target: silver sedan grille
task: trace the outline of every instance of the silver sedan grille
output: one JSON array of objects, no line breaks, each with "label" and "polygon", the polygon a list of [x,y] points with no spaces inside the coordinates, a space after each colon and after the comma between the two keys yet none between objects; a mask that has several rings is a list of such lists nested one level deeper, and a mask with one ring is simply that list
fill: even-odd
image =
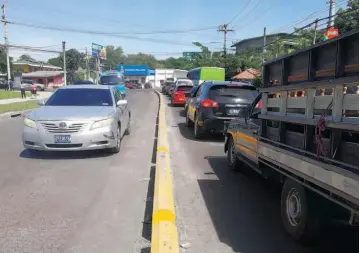
[{"label": "silver sedan grille", "polygon": [[41,124],[46,131],[50,133],[76,133],[81,131],[87,124],[85,123],[74,123],[70,124],[65,127],[61,127],[60,128],[59,123],[55,123],[43,122]]}]

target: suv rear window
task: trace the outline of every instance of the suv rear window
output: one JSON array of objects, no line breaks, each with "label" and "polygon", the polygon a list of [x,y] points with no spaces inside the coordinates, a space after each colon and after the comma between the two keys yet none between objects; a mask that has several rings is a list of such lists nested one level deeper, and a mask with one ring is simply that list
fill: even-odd
[{"label": "suv rear window", "polygon": [[177,85],[191,85],[192,83],[192,81],[190,80],[178,80],[177,83]]},{"label": "suv rear window", "polygon": [[193,87],[194,86],[186,85],[182,85],[177,87],[177,91],[190,91]]},{"label": "suv rear window", "polygon": [[258,93],[255,87],[251,86],[245,86],[225,85],[217,85],[210,88],[209,97],[211,99],[216,100],[216,98],[220,97],[223,99],[230,98],[228,99],[238,98],[249,99],[253,100],[257,97]]}]

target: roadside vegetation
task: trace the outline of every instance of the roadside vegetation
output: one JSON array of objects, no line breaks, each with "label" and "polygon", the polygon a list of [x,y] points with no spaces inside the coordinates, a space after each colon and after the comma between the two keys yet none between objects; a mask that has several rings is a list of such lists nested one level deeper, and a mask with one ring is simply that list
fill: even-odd
[{"label": "roadside vegetation", "polygon": [[28,110],[38,108],[39,106],[36,100],[32,100],[30,101],[20,102],[5,104],[0,104],[0,114],[6,113],[9,112],[15,112]]}]

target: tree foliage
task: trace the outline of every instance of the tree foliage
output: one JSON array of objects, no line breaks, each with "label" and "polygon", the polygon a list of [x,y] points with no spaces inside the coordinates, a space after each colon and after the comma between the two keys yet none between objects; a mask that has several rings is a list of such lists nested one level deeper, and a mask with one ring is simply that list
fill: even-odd
[{"label": "tree foliage", "polygon": [[[347,8],[345,10],[341,8],[338,10],[337,14],[339,14],[335,19],[335,27],[337,27],[338,28],[340,33],[342,33],[350,31],[354,29],[359,29],[359,0],[349,0],[347,4]],[[344,12],[348,12],[349,13],[344,13]]]}]

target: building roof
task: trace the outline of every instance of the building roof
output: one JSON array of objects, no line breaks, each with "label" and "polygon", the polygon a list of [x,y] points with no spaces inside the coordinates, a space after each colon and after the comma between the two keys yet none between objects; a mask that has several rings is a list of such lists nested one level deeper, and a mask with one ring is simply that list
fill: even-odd
[{"label": "building roof", "polygon": [[19,60],[14,62],[13,61],[13,65],[28,65],[34,67],[43,67],[57,69],[61,70],[63,68],[56,66],[46,63],[38,61]]},{"label": "building roof", "polygon": [[[244,39],[235,43],[232,45],[230,46],[233,47],[237,47],[235,46],[239,45],[248,41],[255,40],[262,38],[264,37],[262,36],[257,36],[259,37],[255,37]],[[295,37],[293,38],[298,37],[298,36],[286,33],[276,33],[272,34],[266,35],[267,39],[269,37],[279,37],[284,36],[293,37]]]},{"label": "building roof", "polygon": [[37,77],[41,78],[42,77],[51,77],[60,75],[64,73],[64,71],[34,71],[36,72],[24,73],[23,72],[22,77],[29,77],[27,78]]},{"label": "building roof", "polygon": [[250,80],[254,79],[258,76],[260,75],[260,71],[253,68],[249,68],[232,77],[231,79],[237,79],[242,80],[240,79],[246,80]]}]

